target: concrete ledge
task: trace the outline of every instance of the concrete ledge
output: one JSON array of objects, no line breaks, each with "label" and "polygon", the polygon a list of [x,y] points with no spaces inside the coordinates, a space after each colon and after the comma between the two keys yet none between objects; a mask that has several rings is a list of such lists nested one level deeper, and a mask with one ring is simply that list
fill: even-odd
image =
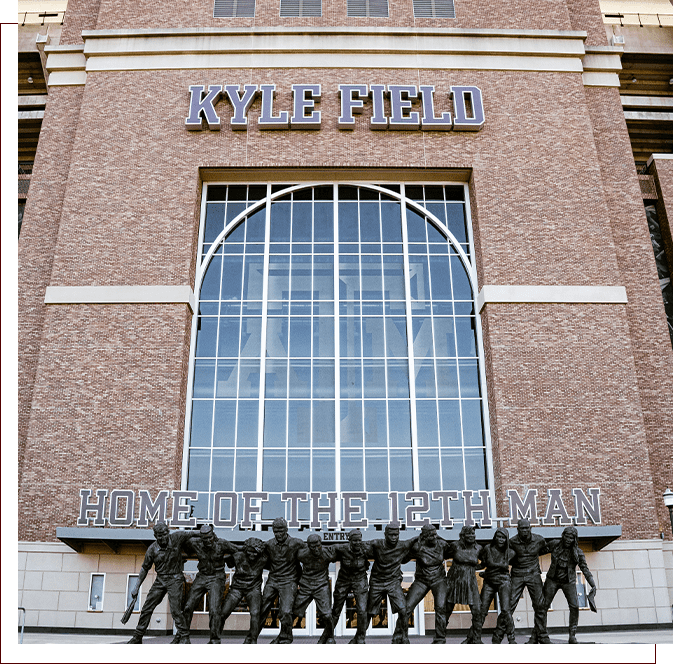
[{"label": "concrete ledge", "polygon": [[584,85],[588,87],[620,87],[619,77],[616,73],[600,72],[584,72],[582,75]]},{"label": "concrete ledge", "polygon": [[614,304],[624,304],[628,302],[625,287],[601,286],[508,286],[484,285],[478,295],[477,300],[477,309],[479,313],[487,303],[564,303],[582,304],[591,303]]},{"label": "concrete ledge", "polygon": [[624,116],[626,120],[642,120],[664,122],[669,122],[673,121],[673,112],[658,111],[624,111]]},{"label": "concrete ledge", "polygon": [[60,71],[49,73],[48,83],[48,87],[78,85],[85,85],[86,81],[86,72],[82,70],[83,71]]},{"label": "concrete ledge", "polygon": [[669,160],[673,159],[673,154],[669,153],[654,153],[648,158],[647,165],[649,167],[653,161],[660,160]]},{"label": "concrete ledge", "polygon": [[139,304],[182,303],[187,304],[193,313],[196,308],[196,303],[193,291],[190,286],[95,286],[73,287],[59,287],[51,286],[47,288],[44,303],[49,305],[62,304]]}]

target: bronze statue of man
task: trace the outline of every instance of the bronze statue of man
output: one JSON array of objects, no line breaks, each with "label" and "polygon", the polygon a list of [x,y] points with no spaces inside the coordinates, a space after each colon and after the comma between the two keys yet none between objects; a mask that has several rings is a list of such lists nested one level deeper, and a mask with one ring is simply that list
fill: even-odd
[{"label": "bronze statue of man", "polygon": [[509,565],[511,560],[515,555],[509,545],[509,533],[504,527],[498,527],[491,542],[483,547],[480,556],[480,560],[485,569],[480,575],[484,580],[480,596],[480,615],[478,621],[475,621],[473,634],[475,643],[481,643],[483,625],[493,598],[498,595],[500,608],[499,619],[504,626],[509,641],[513,636],[514,628],[512,619],[510,602],[511,590],[511,578],[509,572]]},{"label": "bronze statue of man", "polygon": [[418,539],[417,537],[403,542],[399,541],[399,524],[391,523],[386,526],[384,539],[373,540],[369,544],[374,562],[371,573],[370,580],[367,612],[368,616],[365,631],[370,620],[379,613],[382,601],[387,597],[390,605],[389,613],[396,613],[401,627],[399,634],[393,637],[393,643],[408,643],[408,628],[405,599],[401,584],[403,577],[401,565],[408,555],[411,548]]},{"label": "bronze statue of man", "polygon": [[238,548],[226,561],[236,569],[225,599],[218,628],[219,635],[227,619],[243,599],[247,600],[250,616],[250,622],[249,631],[243,643],[248,644],[257,643],[257,635],[260,630],[260,614],[262,598],[262,574],[267,561],[264,542],[256,538],[248,538],[244,543],[242,549]]},{"label": "bronze statue of man", "polygon": [[227,541],[216,536],[212,525],[208,524],[202,526],[198,537],[192,537],[188,542],[188,546],[198,557],[198,572],[189,592],[183,612],[187,628],[189,631],[195,608],[207,591],[209,598],[209,627],[210,635],[209,644],[220,643],[219,628],[220,630],[223,595],[226,584],[226,579],[224,558],[229,554],[237,550],[235,546]]},{"label": "bronze statue of man", "polygon": [[301,619],[305,616],[306,610],[311,601],[315,601],[318,619],[327,631],[327,638],[322,643],[334,643],[331,603],[329,579],[329,566],[336,558],[333,547],[323,547],[320,536],[312,533],[307,539],[307,546],[298,552],[297,557],[302,566],[302,571],[293,608],[293,615]]},{"label": "bronze statue of man", "polygon": [[[367,605],[368,587],[367,571],[370,565],[369,558],[369,548],[362,540],[362,533],[358,528],[348,533],[349,544],[345,545],[338,545],[334,547],[336,558],[341,563],[333,594],[332,619],[332,631],[337,624],[343,607],[349,592],[353,593],[355,599],[357,620],[356,633],[349,643],[354,644],[365,643],[365,636],[367,625]],[[329,636],[326,628],[320,638],[319,643],[327,643]]]},{"label": "bronze statue of man", "polygon": [[169,606],[177,632],[171,643],[189,643],[189,631],[183,615],[182,606],[184,582],[182,550],[185,543],[193,535],[193,531],[179,530],[171,533],[165,522],[159,522],[154,527],[155,542],[150,545],[146,553],[132,597],[135,602],[141,585],[154,564],[156,574],[156,578],[147,595],[134,633],[128,644],[140,644],[149,625],[153,611],[167,594]]},{"label": "bronze statue of man", "polygon": [[269,568],[269,575],[263,591],[260,625],[254,637],[256,639],[270,609],[277,597],[279,601],[279,612],[280,630],[278,636],[271,643],[292,643],[293,608],[301,568],[297,559],[297,555],[304,545],[303,541],[289,536],[286,519],[279,517],[273,521],[272,528],[275,537],[265,544],[265,553],[268,558]]},{"label": "bronze statue of man", "polygon": [[551,562],[544,584],[545,619],[544,624],[546,634],[546,614],[557,592],[561,589],[566,598],[569,609],[569,643],[577,645],[576,635],[579,617],[579,609],[576,578],[576,570],[578,566],[592,589],[591,594],[595,595],[597,588],[592,575],[587,565],[585,556],[578,544],[578,530],[571,526],[564,529],[561,540],[553,540],[548,543],[548,547],[551,553]]},{"label": "bronze statue of man", "polygon": [[[421,528],[420,537],[410,550],[408,558],[416,560],[416,569],[414,581],[408,591],[406,597],[406,611],[407,617],[412,614],[416,607],[425,597],[430,590],[433,595],[435,610],[435,636],[432,643],[446,643],[446,574],[444,561],[450,554],[450,544],[437,536],[437,532],[433,525],[427,524]],[[399,620],[395,631],[401,628]]]},{"label": "bronze statue of man", "polygon": [[[511,562],[511,595],[510,604],[512,614],[516,608],[525,588],[528,590],[534,612],[534,629],[528,643],[550,643],[545,624],[545,606],[539,559],[541,555],[548,553],[548,548],[543,537],[532,533],[529,519],[520,519],[517,525],[517,535],[510,539],[510,547],[515,555]],[[493,643],[500,643],[506,631],[506,627],[499,618],[492,640]],[[510,642],[515,642],[512,635]]]}]

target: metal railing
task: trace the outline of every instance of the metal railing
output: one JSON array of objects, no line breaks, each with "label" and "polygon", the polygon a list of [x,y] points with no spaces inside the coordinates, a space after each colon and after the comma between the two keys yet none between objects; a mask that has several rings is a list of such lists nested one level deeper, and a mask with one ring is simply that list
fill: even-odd
[{"label": "metal railing", "polygon": [[673,13],[669,14],[635,13],[603,13],[604,23],[623,26],[658,27],[673,27]]},{"label": "metal railing", "polygon": [[21,615],[21,625],[20,638],[19,643],[22,644],[23,642],[25,623],[26,608],[19,606],[18,611],[22,612]]},{"label": "metal railing", "polygon": [[27,12],[19,13],[19,17],[22,26],[27,24],[32,25],[45,25],[45,23],[56,23],[63,24],[65,11],[60,11],[56,12]]}]

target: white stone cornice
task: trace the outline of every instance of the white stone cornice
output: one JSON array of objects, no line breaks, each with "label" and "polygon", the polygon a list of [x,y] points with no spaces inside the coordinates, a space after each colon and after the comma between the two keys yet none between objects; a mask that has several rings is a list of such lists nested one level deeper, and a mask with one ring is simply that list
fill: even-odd
[{"label": "white stone cornice", "polygon": [[495,285],[484,285],[478,295],[477,300],[477,309],[479,313],[486,304],[497,303],[525,303],[584,304],[598,303],[603,304],[624,304],[628,302],[625,288],[621,286],[550,286],[514,285],[505,286]]},{"label": "white stone cornice", "polygon": [[77,286],[71,287],[53,286],[47,287],[44,303],[49,305],[66,304],[165,304],[172,303],[187,304],[193,313],[196,309],[196,302],[194,292],[190,286],[150,286],[142,285],[134,286],[123,285],[119,286]]}]

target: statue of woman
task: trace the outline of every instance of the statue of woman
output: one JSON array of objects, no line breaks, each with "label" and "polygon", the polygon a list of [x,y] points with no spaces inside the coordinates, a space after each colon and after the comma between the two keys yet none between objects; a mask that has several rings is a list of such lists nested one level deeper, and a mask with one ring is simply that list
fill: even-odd
[{"label": "statue of woman", "polygon": [[448,622],[456,604],[469,605],[472,616],[472,625],[463,643],[478,643],[473,633],[480,617],[480,600],[476,574],[482,547],[476,543],[475,528],[470,526],[464,526],[461,530],[458,542],[453,544],[450,551],[452,563],[447,575],[446,621]]}]

